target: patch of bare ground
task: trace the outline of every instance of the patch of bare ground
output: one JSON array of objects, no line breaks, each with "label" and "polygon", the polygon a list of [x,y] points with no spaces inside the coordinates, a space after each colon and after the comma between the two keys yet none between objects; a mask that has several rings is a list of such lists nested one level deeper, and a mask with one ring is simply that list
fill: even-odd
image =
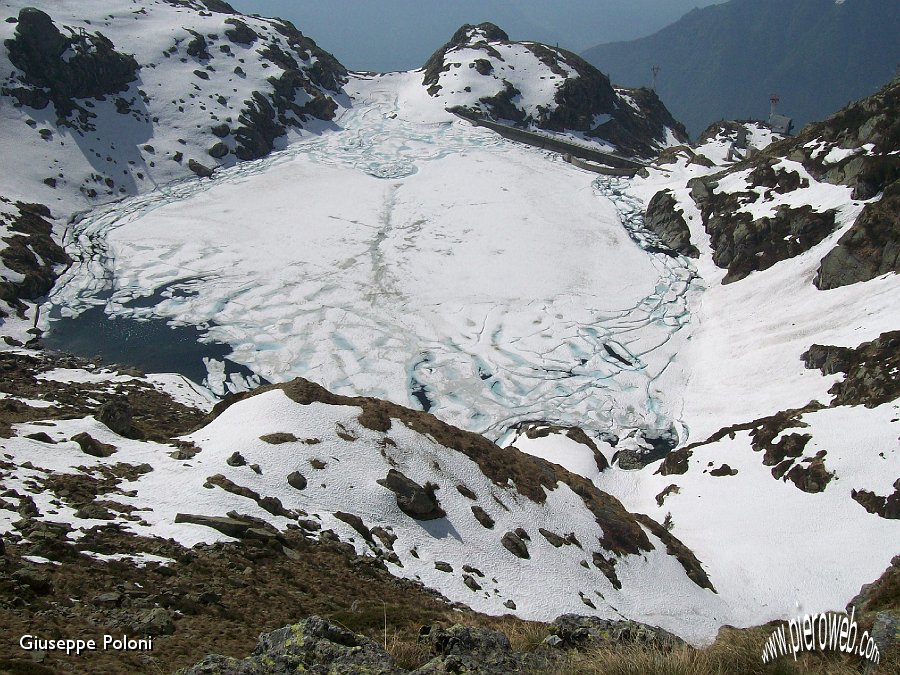
[{"label": "patch of bare ground", "polygon": [[[113,525],[95,528],[77,543],[65,540],[65,527],[56,532],[38,520],[24,519],[20,529],[32,543],[15,534],[6,539],[5,552],[0,558],[0,624],[4,629],[0,644],[0,673],[168,673],[195,663],[211,652],[238,657],[250,652],[260,634],[316,614],[383,641],[385,615],[389,639],[399,645],[397,635],[416,635],[420,626],[467,612],[454,611],[450,604],[418,584],[392,577],[376,559],[357,557],[346,544],[310,541],[297,531],[287,531],[276,542],[249,541],[182,547],[173,541],[135,537]],[[98,638],[126,633],[130,636],[154,635],[152,652],[89,652],[76,657],[57,652],[30,655],[19,647],[18,640],[24,633],[49,638]],[[149,554],[173,560],[167,565],[151,562],[141,567],[129,561],[99,561],[81,551],[103,554]],[[21,557],[40,553],[61,563],[35,564]],[[55,538],[54,546],[47,546],[46,538]]]}]

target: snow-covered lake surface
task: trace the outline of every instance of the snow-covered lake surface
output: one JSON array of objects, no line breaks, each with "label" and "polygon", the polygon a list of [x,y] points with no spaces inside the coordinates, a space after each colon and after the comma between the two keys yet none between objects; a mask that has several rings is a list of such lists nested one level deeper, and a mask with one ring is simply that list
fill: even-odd
[{"label": "snow-covered lake surface", "polygon": [[[686,259],[646,253],[625,228],[644,208],[614,181],[572,167],[553,154],[515,144],[448,114],[427,96],[413,72],[352,79],[347,89],[355,103],[337,121],[343,131],[308,137],[272,157],[223,171],[212,181],[187,181],[95,211],[71,228],[67,245],[76,262],[54,290],[43,313],[45,324],[63,347],[87,312],[102,310],[111,331],[121,322],[165,322],[171,326],[200,328],[210,353],[186,345],[181,371],[192,375],[201,367],[212,390],[245,386],[249,372],[272,382],[303,376],[340,393],[362,393],[429,410],[447,421],[496,438],[519,420],[540,419],[597,430],[670,429],[678,423],[655,383],[676,356],[679,330],[686,322],[694,272]],[[104,321],[90,323],[101,347]],[[224,366],[224,356],[250,371]],[[139,337],[133,347],[136,359],[142,349]]]}]

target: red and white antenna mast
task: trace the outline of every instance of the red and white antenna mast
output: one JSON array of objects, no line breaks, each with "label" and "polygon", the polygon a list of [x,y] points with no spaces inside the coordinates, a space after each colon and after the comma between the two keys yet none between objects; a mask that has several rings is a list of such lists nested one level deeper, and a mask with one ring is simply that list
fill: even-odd
[{"label": "red and white antenna mast", "polygon": [[779,96],[776,94],[772,94],[770,98],[771,107],[770,110],[770,116],[775,114],[776,107],[780,100]]},{"label": "red and white antenna mast", "polygon": [[660,71],[661,70],[659,65],[651,65],[652,81],[652,88],[655,92],[657,85],[657,78]]}]

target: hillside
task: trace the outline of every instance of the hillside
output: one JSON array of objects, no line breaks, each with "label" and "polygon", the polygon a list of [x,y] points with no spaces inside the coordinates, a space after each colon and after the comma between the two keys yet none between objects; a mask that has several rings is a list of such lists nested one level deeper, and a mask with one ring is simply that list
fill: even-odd
[{"label": "hillside", "polygon": [[505,32],[493,24],[485,23],[477,26],[467,25],[459,29],[448,43],[433,54],[425,64],[423,82],[429,93],[447,108],[461,107],[514,125],[572,136],[628,155],[651,156],[663,148],[686,140],[684,129],[671,115],[654,93],[646,89],[627,90],[613,87],[608,78],[573,53],[533,42],[511,42]]},{"label": "hillside", "polygon": [[720,119],[766,119],[769,114],[769,99],[772,94],[780,95],[779,111],[795,119],[795,128],[829,115],[849,102],[872,93],[893,75],[900,58],[896,37],[900,32],[900,5],[879,0],[794,0],[788,3],[771,0],[732,0],[726,3],[693,10],[671,25],[650,36],[631,41],[602,44],[582,52],[584,58],[623,86],[647,86],[651,81],[651,66],[660,65],[657,91],[677,119],[681,120],[694,138],[710,123]]},{"label": "hillside", "polygon": [[[294,672],[297,668],[419,672],[769,672],[758,659],[770,622],[851,605],[894,667],[900,490],[898,358],[898,81],[787,138],[756,122],[723,121],[708,128],[692,146],[652,91],[622,89],[565,49],[512,41],[493,24],[465,25],[419,70],[395,73],[348,72],[292,25],[238,14],[222,2],[59,3],[29,10],[22,0],[3,27],[2,58],[9,60],[0,116],[0,137],[15,169],[0,177],[0,616],[13,633],[154,636],[154,652],[68,654],[0,641],[0,672],[172,672]],[[625,173],[508,138],[508,126],[618,154],[635,166]],[[798,672],[860,672],[863,659],[825,654],[801,659]],[[74,139],[99,149],[112,185],[91,195],[79,177],[93,164]],[[507,125],[498,133],[472,116]]]}]

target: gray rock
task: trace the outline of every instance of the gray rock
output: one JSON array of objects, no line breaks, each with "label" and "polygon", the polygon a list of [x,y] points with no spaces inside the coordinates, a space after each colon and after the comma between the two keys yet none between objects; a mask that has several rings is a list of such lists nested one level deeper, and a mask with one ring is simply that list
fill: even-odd
[{"label": "gray rock", "polygon": [[193,159],[189,159],[187,167],[199,177],[204,178],[211,178],[214,173],[214,169],[208,167]]},{"label": "gray rock", "polygon": [[503,633],[483,628],[455,625],[447,629],[434,625],[423,627],[420,632],[420,641],[428,645],[436,657],[414,672],[418,675],[434,675],[448,673],[464,673],[472,675],[484,675],[500,673],[514,673],[526,671],[530,659],[525,655],[513,652],[508,639]]},{"label": "gray rock", "polygon": [[287,476],[287,481],[290,486],[298,490],[304,490],[307,486],[308,483],[306,477],[298,471],[294,471]]},{"label": "gray rock", "polygon": [[370,673],[374,675],[400,675],[406,671],[395,666],[389,655],[374,642],[315,615],[297,624],[285,627],[261,636],[253,652],[248,658],[241,660],[220,656],[209,656],[195,666],[178,671],[179,675],[211,675],[215,673],[227,673],[231,675],[293,675],[299,672],[321,673],[331,675],[355,675],[359,673]]},{"label": "gray rock", "polygon": [[655,233],[665,246],[688,257],[699,258],[699,250],[691,243],[690,232],[682,211],[677,210],[677,202],[671,190],[664,190],[657,193],[648,204],[644,219],[645,227]]},{"label": "gray rock", "polygon": [[381,485],[395,493],[398,507],[407,515],[418,520],[430,520],[445,517],[446,513],[440,507],[439,502],[434,495],[434,491],[437,487],[429,483],[424,487],[413,481],[400,472],[391,468],[386,478],[376,481]]},{"label": "gray rock", "polygon": [[666,651],[685,644],[683,640],[663,629],[628,620],[611,620],[595,617],[568,614],[558,617],[551,625],[551,633],[560,639],[556,646],[564,648],[578,648],[588,646],[609,646],[636,645],[655,648]]},{"label": "gray rock", "polygon": [[247,463],[245,458],[239,452],[235,451],[229,457],[226,462],[229,466],[236,467],[245,466]]},{"label": "gray rock", "polygon": [[900,181],[896,181],[886,189],[882,200],[866,205],[852,226],[840,239],[835,247],[822,260],[814,282],[817,288],[825,290],[872,279],[883,274],[900,272]]},{"label": "gray rock", "polygon": [[115,433],[122,436],[127,436],[132,432],[133,414],[133,409],[126,399],[115,399],[106,402],[101,406],[97,414],[97,419]]},{"label": "gray rock", "polygon": [[208,154],[212,157],[216,159],[220,159],[224,157],[229,153],[229,149],[227,145],[222,142],[218,142],[211,147],[208,151]]},{"label": "gray rock", "polygon": [[436,570],[448,573],[453,573],[453,568],[449,563],[442,561],[435,561],[434,565]]},{"label": "gray rock", "polygon": [[174,634],[176,629],[173,620],[174,614],[170,611],[161,607],[157,607],[146,611],[141,614],[137,622],[132,626],[132,630],[136,633],[143,635],[155,636],[164,635],[170,635]]},{"label": "gray rock", "polygon": [[86,432],[82,432],[72,437],[72,440],[76,442],[84,453],[95,457],[102,458],[108,457],[116,452],[115,446],[103,443],[95,439]]},{"label": "gray rock", "polygon": [[52,587],[51,579],[48,573],[41,570],[29,568],[24,568],[16,571],[12,574],[12,578],[16,581],[30,588],[36,593],[41,594],[49,592]]},{"label": "gray rock", "polygon": [[501,544],[514,555],[523,559],[529,559],[530,555],[526,543],[514,532],[507,532],[501,539]]},{"label": "gray rock", "polygon": [[493,529],[495,522],[489,514],[481,507],[477,505],[473,505],[471,508],[473,514],[480,524],[487,529]]}]

